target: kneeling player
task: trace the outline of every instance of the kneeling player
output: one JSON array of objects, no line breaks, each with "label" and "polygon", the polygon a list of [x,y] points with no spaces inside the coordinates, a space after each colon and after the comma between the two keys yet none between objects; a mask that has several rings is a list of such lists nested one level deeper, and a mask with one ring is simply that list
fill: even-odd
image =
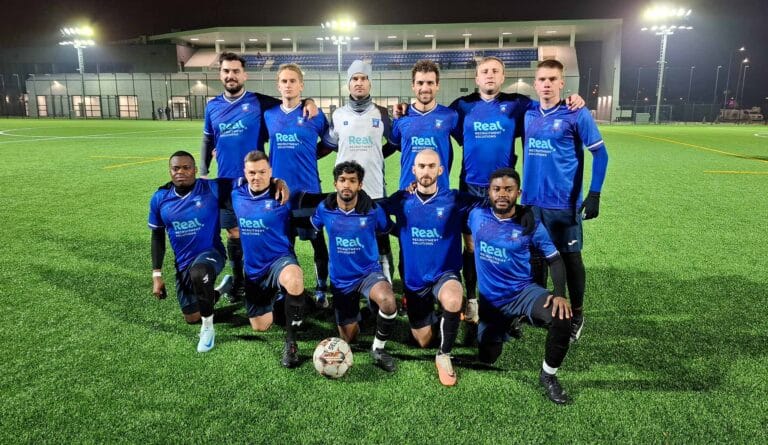
[{"label": "kneeling player", "polygon": [[282,205],[274,197],[274,190],[270,189],[272,171],[266,153],[255,150],[246,154],[244,171],[247,183],[241,183],[232,191],[232,205],[237,216],[240,235],[244,249],[245,291],[247,313],[253,330],[266,331],[273,323],[273,301],[279,290],[286,296],[285,306],[285,321],[286,337],[282,357],[282,366],[295,368],[299,363],[298,349],[296,341],[296,331],[302,322],[304,309],[304,290],[303,273],[297,262],[289,237],[290,231],[289,221],[291,214],[289,205]]},{"label": "kneeling player", "polygon": [[[519,207],[515,205],[520,193],[520,177],[513,169],[504,168],[494,171],[490,178],[489,193],[491,208],[480,208],[470,211],[469,226],[475,238],[475,262],[478,275],[479,303],[479,326],[478,330],[479,360],[493,364],[501,354],[503,343],[508,337],[507,330],[513,319],[525,315],[532,325],[545,328],[548,332],[545,347],[545,355],[539,381],[544,387],[550,400],[559,404],[567,403],[568,398],[555,375],[568,350],[571,325],[571,307],[563,296],[565,291],[565,271],[563,263],[544,226],[539,223],[533,235],[526,235],[517,218]],[[533,282],[530,265],[530,249],[532,245],[543,253],[550,265],[554,287],[554,294]]]},{"label": "kneeling player", "polygon": [[374,364],[389,372],[396,371],[395,360],[383,350],[392,332],[397,314],[395,300],[391,285],[383,273],[376,241],[376,235],[389,232],[391,224],[381,207],[376,205],[362,189],[365,169],[353,160],[337,164],[333,170],[335,193],[328,196],[317,208],[311,219],[312,226],[318,231],[325,227],[329,239],[330,275],[336,321],[339,333],[346,342],[354,342],[359,334],[359,322],[360,318],[359,299],[361,295],[378,306],[376,333],[371,352]]},{"label": "kneeling player", "polygon": [[218,289],[214,289],[214,281],[223,268],[226,260],[225,250],[220,238],[219,211],[221,205],[217,182],[196,178],[197,169],[192,155],[184,151],[177,151],[169,159],[170,182],[158,189],[151,198],[148,224],[152,232],[151,248],[153,272],[153,294],[160,299],[166,298],[166,287],[161,273],[165,251],[165,234],[166,230],[176,258],[176,290],[178,300],[187,323],[197,323],[202,317],[202,324],[197,352],[208,352],[214,345],[215,333],[213,325],[213,306],[221,293],[227,293],[231,287],[231,277],[227,276]]}]

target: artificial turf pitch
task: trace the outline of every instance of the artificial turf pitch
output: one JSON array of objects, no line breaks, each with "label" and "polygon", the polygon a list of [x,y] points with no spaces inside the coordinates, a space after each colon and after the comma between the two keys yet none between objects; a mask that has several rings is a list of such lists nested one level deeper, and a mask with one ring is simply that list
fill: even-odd
[{"label": "artificial turf pitch", "polygon": [[[765,247],[768,243],[768,128],[763,126],[602,126],[610,161],[598,219],[585,222],[586,322],[582,340],[571,348],[559,376],[574,402],[557,407],[546,399],[536,382],[543,355],[545,332],[527,326],[523,340],[509,342],[496,366],[485,368],[472,364],[473,348],[456,347],[458,386],[441,387],[434,368],[434,349],[420,350],[408,344],[407,320],[398,317],[395,339],[387,347],[398,359],[399,371],[390,375],[373,366],[366,350],[373,336],[368,325],[348,376],[336,382],[315,373],[310,356],[319,339],[336,334],[329,311],[312,314],[299,344],[304,363],[296,370],[283,369],[279,363],[284,331],[278,326],[265,333],[252,333],[242,308],[218,306],[216,349],[203,355],[195,352],[199,327],[183,323],[169,278],[169,298],[159,302],[151,296],[149,237],[146,222],[149,198],[158,185],[168,181],[167,156],[179,148],[198,154],[201,122],[0,120],[0,228],[0,323],[3,341],[0,350],[0,443],[88,442],[95,443],[240,443],[581,443],[585,442],[764,443],[768,440],[768,337]],[[308,288],[312,286],[311,246],[305,241],[298,246]],[[330,191],[333,155],[320,162],[324,191]],[[387,176],[392,192],[399,170],[398,155],[388,159]],[[170,248],[165,261],[165,277],[173,277]]]}]

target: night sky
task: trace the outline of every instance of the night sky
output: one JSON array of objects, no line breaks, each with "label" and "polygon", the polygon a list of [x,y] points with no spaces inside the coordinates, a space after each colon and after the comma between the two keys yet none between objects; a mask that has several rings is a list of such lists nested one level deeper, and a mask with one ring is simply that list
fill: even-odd
[{"label": "night sky", "polygon": [[[647,67],[640,76],[641,97],[647,92],[651,96],[656,81],[654,72],[659,51],[659,37],[639,30],[642,11],[651,3],[646,1],[551,0],[540,2],[425,0],[396,1],[286,0],[235,2],[139,0],[129,1],[67,0],[58,2],[37,0],[21,1],[13,0],[2,8],[4,17],[0,32],[0,47],[11,47],[56,43],[60,26],[82,20],[90,21],[97,30],[101,41],[111,41],[183,30],[220,26],[281,26],[314,25],[340,12],[349,12],[361,24],[455,23],[466,22],[614,18],[624,18],[624,34],[622,68],[622,103],[628,94],[634,100],[639,67]],[[717,65],[725,66],[720,73],[720,91],[724,88],[724,78],[731,51],[743,45],[750,60],[745,93],[745,105],[762,105],[768,92],[768,44],[768,0],[695,0],[674,4],[693,8],[691,24],[694,30],[676,34],[669,38],[667,90],[670,95],[687,95],[690,67],[694,66],[692,100],[712,102]],[[738,62],[734,61],[731,73],[731,89],[737,74]]]}]

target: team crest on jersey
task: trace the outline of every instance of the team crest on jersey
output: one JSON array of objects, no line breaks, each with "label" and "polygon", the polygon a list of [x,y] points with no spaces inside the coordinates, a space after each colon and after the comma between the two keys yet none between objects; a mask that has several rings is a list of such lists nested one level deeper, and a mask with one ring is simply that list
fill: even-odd
[{"label": "team crest on jersey", "polygon": [[380,119],[376,118],[372,118],[372,124],[373,128],[379,128],[380,122],[381,122]]},{"label": "team crest on jersey", "polygon": [[443,217],[445,208],[443,207],[440,207],[436,208],[437,217],[440,218],[442,218]]},{"label": "team crest on jersey", "polygon": [[442,127],[443,120],[437,119],[435,121],[435,128],[439,128],[438,129]]},{"label": "team crest on jersey", "polygon": [[300,127],[301,126],[303,125],[305,121],[303,116],[301,116],[297,118],[297,123]]},{"label": "team crest on jersey", "polygon": [[501,104],[500,106],[500,110],[502,113],[506,113],[507,111],[507,105],[505,104]]},{"label": "team crest on jersey", "polygon": [[559,130],[561,127],[562,123],[562,119],[555,119],[553,123],[552,128],[554,130]]},{"label": "team crest on jersey", "polygon": [[272,202],[271,201],[267,201],[266,203],[265,201],[265,210],[271,210],[272,206]]},{"label": "team crest on jersey", "polygon": [[365,218],[360,218],[359,223],[360,223],[360,227],[362,228],[366,227],[367,223],[367,219]]},{"label": "team crest on jersey", "polygon": [[247,103],[245,103],[241,105],[241,110],[244,112],[248,112],[249,110],[249,104]]},{"label": "team crest on jersey", "polygon": [[513,230],[511,234],[511,239],[515,241],[517,241],[519,238],[521,234],[522,233],[518,230]]},{"label": "team crest on jersey", "polygon": [[202,208],[203,206],[203,204],[200,198],[198,198],[194,200],[194,204],[196,208]]}]

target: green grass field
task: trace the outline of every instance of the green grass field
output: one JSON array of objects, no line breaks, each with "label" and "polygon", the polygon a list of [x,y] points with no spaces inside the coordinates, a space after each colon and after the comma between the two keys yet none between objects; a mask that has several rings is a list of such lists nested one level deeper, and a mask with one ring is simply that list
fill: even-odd
[{"label": "green grass field", "polygon": [[[310,356],[316,342],[335,333],[329,312],[312,315],[300,346],[305,362],[297,370],[284,370],[279,363],[283,332],[279,326],[264,334],[252,333],[242,309],[218,307],[216,348],[208,354],[195,353],[199,327],[183,323],[172,289],[169,298],[159,302],[151,296],[149,233],[146,227],[148,201],[155,188],[168,180],[166,158],[178,148],[198,154],[201,122],[0,120],[0,225],[0,320],[4,340],[0,352],[0,443],[86,442],[93,443],[494,443],[766,443],[768,439],[768,325],[765,314],[768,292],[765,253],[768,242],[768,128],[761,126],[603,126],[611,161],[598,219],[585,222],[585,260],[587,267],[586,325],[582,340],[572,348],[559,374],[574,403],[560,408],[547,400],[537,385],[545,332],[528,327],[522,340],[509,342],[496,367],[459,366],[457,387],[441,387],[434,369],[434,350],[419,350],[407,345],[407,321],[399,317],[396,338],[387,346],[399,360],[399,370],[391,376],[372,366],[368,353],[356,353],[354,367],[342,381],[328,381],[315,373]],[[395,185],[400,166],[395,156],[387,163],[390,188]],[[309,244],[301,242],[299,254],[306,271],[311,271]],[[321,162],[325,191],[330,190],[330,157]],[[469,358],[475,350],[458,346],[455,356]],[[166,276],[172,276],[171,252],[166,257]],[[372,337],[368,328],[361,345],[367,347]]]}]

